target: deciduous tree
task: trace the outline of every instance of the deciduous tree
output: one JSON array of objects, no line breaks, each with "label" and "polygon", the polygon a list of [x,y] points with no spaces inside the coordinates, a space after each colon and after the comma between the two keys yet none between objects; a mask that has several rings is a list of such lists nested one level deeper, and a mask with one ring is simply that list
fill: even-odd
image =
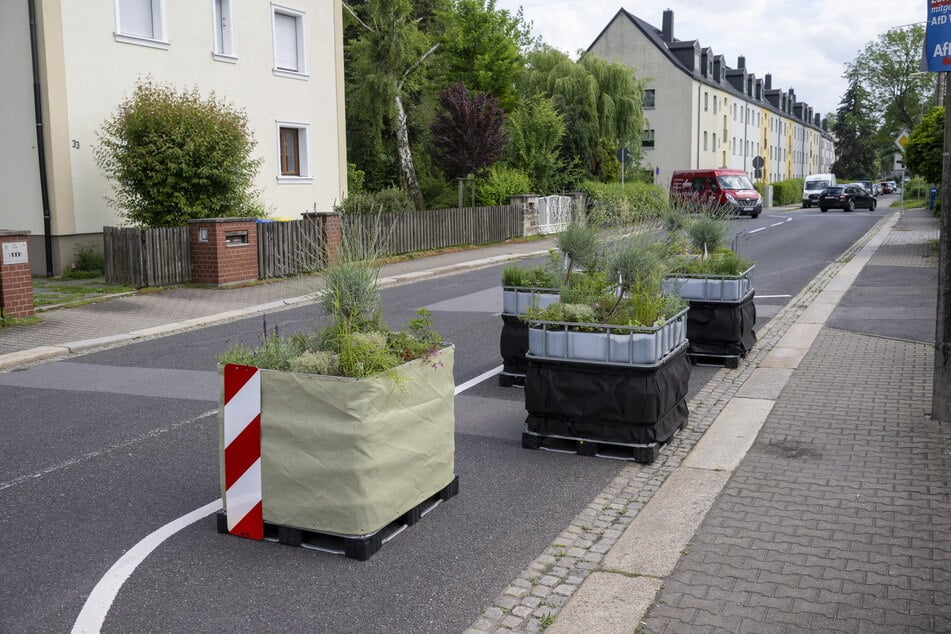
[{"label": "deciduous tree", "polygon": [[905,148],[905,162],[907,167],[913,174],[923,177],[927,182],[936,184],[941,182],[944,138],[945,111],[943,107],[934,107],[924,116],[919,124],[911,133]]},{"label": "deciduous tree", "polygon": [[473,174],[482,174],[503,156],[509,138],[504,125],[505,115],[496,98],[485,92],[468,90],[465,85],[459,83],[451,86],[440,93],[439,102],[442,109],[437,115],[431,129],[432,157],[439,168],[450,178],[458,178]]}]

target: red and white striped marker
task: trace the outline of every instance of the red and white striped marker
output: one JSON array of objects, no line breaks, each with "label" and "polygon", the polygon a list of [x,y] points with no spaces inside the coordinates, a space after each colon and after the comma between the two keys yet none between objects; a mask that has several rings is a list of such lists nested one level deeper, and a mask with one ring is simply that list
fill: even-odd
[{"label": "red and white striped marker", "polygon": [[224,368],[224,445],[225,503],[228,529],[231,534],[261,541],[264,535],[261,474],[261,390],[260,369],[253,367],[227,363]]}]

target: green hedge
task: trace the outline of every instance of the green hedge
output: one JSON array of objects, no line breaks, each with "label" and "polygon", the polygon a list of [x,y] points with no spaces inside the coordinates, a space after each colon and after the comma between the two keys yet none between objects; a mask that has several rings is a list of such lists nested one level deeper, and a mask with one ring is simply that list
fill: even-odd
[{"label": "green hedge", "polygon": [[773,188],[773,206],[778,206],[801,203],[804,183],[804,178],[793,178],[775,182],[770,184]]},{"label": "green hedge", "polygon": [[663,188],[649,183],[637,182],[626,183],[622,189],[621,183],[603,183],[592,181],[585,181],[579,188],[586,193],[588,200],[588,220],[600,226],[628,226],[645,219],[655,218],[669,208],[667,192]]},{"label": "green hedge", "polygon": [[410,211],[416,210],[404,189],[396,187],[391,187],[375,192],[361,192],[351,193],[341,205],[337,206],[337,210],[345,214],[369,214]]}]

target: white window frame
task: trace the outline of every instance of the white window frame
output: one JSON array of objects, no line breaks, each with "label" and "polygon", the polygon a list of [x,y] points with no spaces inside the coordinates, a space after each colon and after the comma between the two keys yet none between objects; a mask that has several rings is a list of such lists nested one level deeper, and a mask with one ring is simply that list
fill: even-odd
[{"label": "white window frame", "polygon": [[[214,60],[230,63],[236,63],[238,59],[237,52],[232,0],[211,0],[212,8],[213,32],[213,49],[212,56]],[[221,26],[224,21],[229,25],[227,32]]]},{"label": "white window frame", "polygon": [[[277,76],[299,79],[305,79],[309,77],[307,64],[305,27],[304,20],[305,12],[272,3],[272,37],[274,58],[273,73]],[[278,41],[276,19],[277,15],[292,17],[296,20],[297,34],[297,55],[298,67],[296,71],[278,67]]]},{"label": "white window frame", "polygon": [[[277,178],[277,183],[310,183],[314,181],[311,171],[309,127],[308,123],[277,120],[275,126]],[[298,154],[300,175],[286,175],[281,172],[281,128],[292,128],[298,130],[298,138],[299,150]]]},{"label": "white window frame", "polygon": [[169,49],[170,43],[167,38],[166,25],[165,0],[148,0],[151,4],[153,27],[153,37],[149,38],[141,35],[121,32],[120,0],[115,0],[114,6],[115,12],[115,22],[116,28],[114,34],[115,41],[122,43],[132,44],[165,50]]}]

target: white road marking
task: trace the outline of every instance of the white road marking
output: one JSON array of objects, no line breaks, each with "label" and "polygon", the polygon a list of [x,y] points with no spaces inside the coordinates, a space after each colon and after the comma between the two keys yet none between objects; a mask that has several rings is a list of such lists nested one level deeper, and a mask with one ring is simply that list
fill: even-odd
[{"label": "white road marking", "polygon": [[750,234],[754,234],[767,229],[767,227],[760,227],[760,228],[747,232]]},{"label": "white road marking", "polygon": [[455,396],[492,377],[497,375],[502,371],[504,366],[499,366],[476,377],[460,385],[456,386],[455,391]]},{"label": "white road marking", "polygon": [[[91,592],[73,626],[72,634],[79,634],[99,632],[106,617],[115,599],[125,582],[142,562],[159,546],[166,540],[195,522],[221,509],[221,498],[170,522],[141,540],[121,557],[107,572]],[[23,477],[0,486],[0,490],[24,480],[43,475],[47,473],[129,445],[141,439],[154,436],[157,432],[151,432],[144,437],[115,446],[51,468],[37,474]],[[486,380],[499,374],[503,369],[501,365],[455,387],[454,395],[457,395]],[[189,422],[217,413],[217,410],[205,413]]]},{"label": "white road marking", "polygon": [[757,300],[758,299],[775,298],[790,298],[793,296],[789,295],[756,295]]},{"label": "white road marking", "polygon": [[184,528],[216,511],[221,508],[221,500],[218,499],[161,527],[139,542],[122,556],[107,572],[91,592],[74,624],[72,630],[73,634],[98,633],[120,589],[142,561],[167,539]]},{"label": "white road marking", "polygon": [[79,456],[30,474],[23,475],[6,482],[0,483],[0,491],[49,474],[63,469],[68,468],[145,441],[216,414],[218,410],[211,410],[185,421],[163,428],[152,430],[138,437],[108,446],[102,449]]},{"label": "white road marking", "polygon": [[788,220],[784,221],[776,223],[770,225],[770,227],[773,227],[780,226],[786,222],[788,222]]}]

